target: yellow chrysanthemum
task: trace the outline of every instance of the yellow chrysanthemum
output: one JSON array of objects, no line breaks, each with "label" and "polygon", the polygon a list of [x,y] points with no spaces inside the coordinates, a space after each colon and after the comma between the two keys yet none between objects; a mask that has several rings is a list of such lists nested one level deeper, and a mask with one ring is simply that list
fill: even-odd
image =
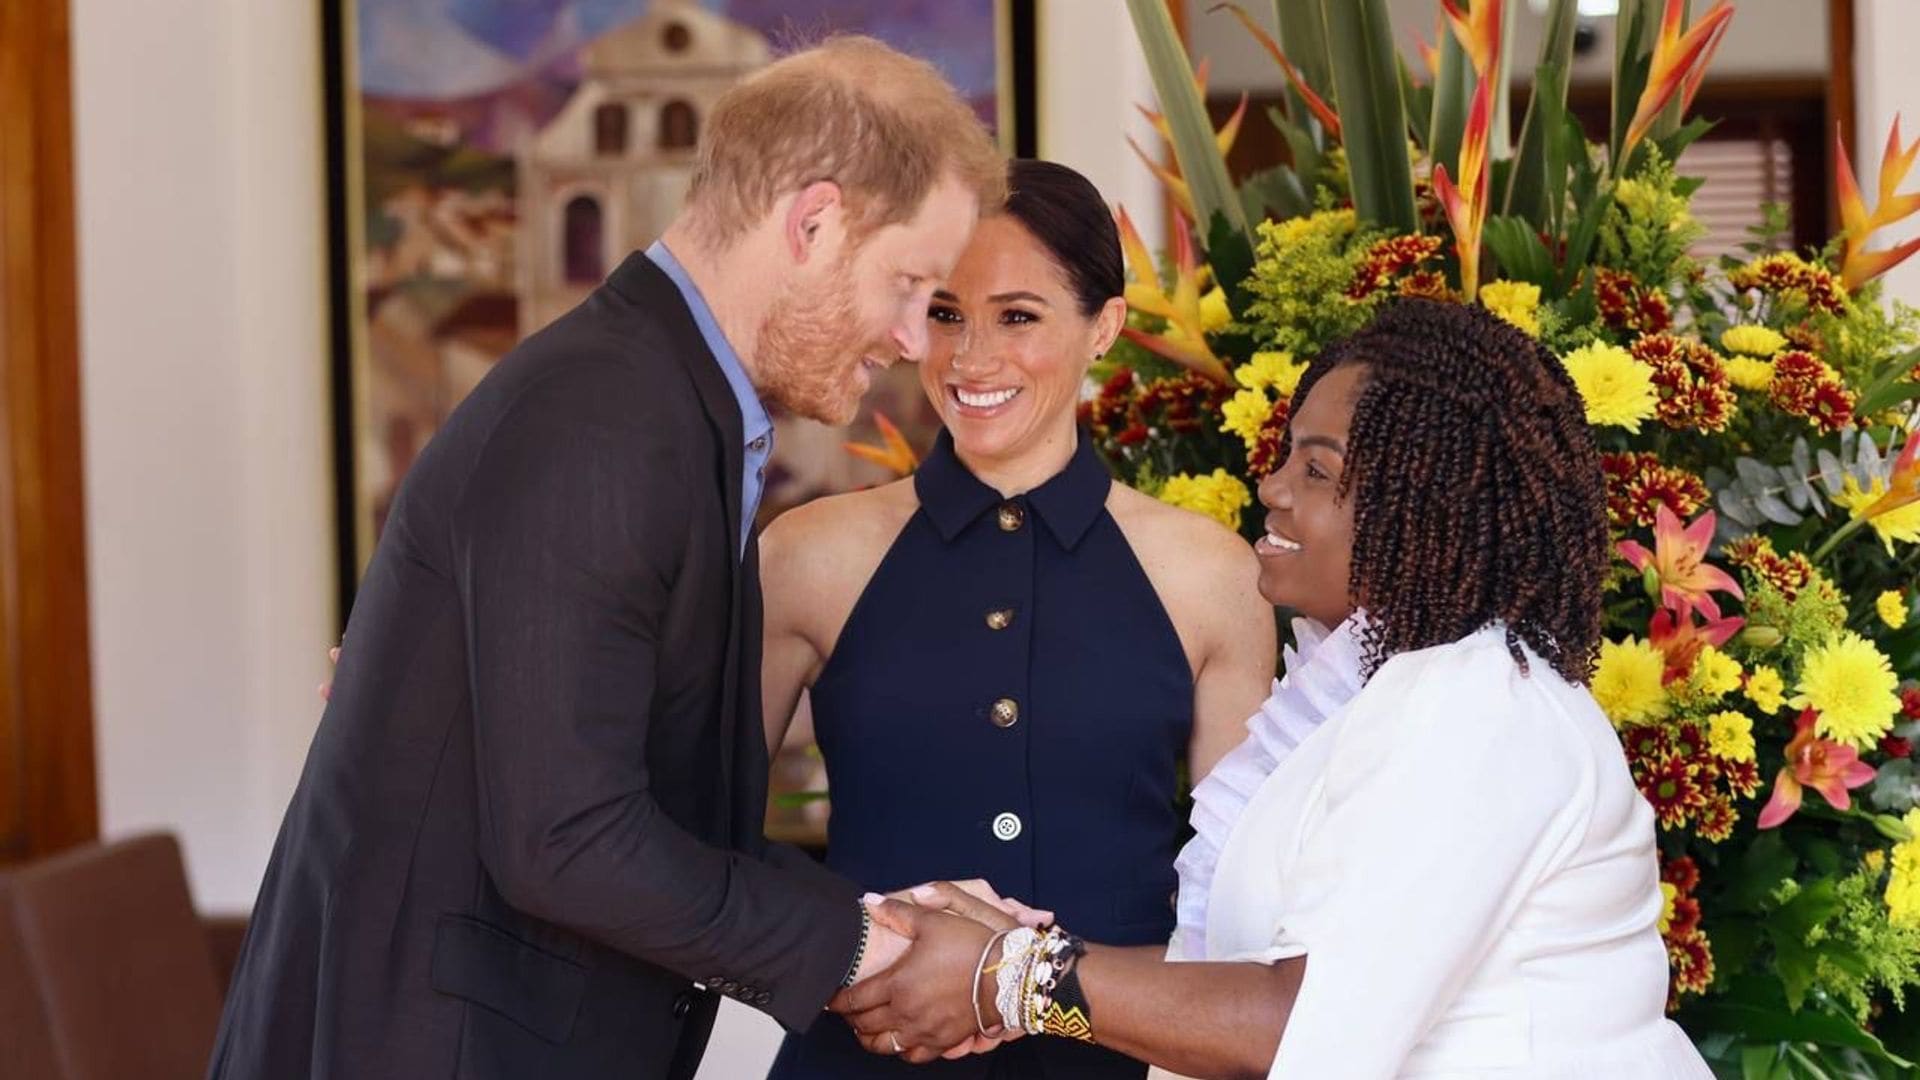
[{"label": "yellow chrysanthemum", "polygon": [[1773,381],[1774,368],[1771,362],[1747,356],[1736,355],[1727,360],[1725,367],[1730,382],[1739,389],[1758,392],[1767,390]]},{"label": "yellow chrysanthemum", "polygon": [[1720,341],[1723,348],[1731,353],[1741,354],[1748,357],[1768,358],[1786,346],[1787,341],[1784,336],[1769,328],[1756,325],[1732,326],[1722,334]]},{"label": "yellow chrysanthemum", "polygon": [[1540,329],[1536,316],[1541,296],[1540,286],[1530,283],[1499,280],[1482,285],[1478,294],[1480,302],[1488,311],[1522,330],[1530,336],[1538,337]]},{"label": "yellow chrysanthemum", "polygon": [[1728,711],[1715,714],[1708,719],[1708,746],[1712,753],[1727,760],[1739,762],[1751,762],[1756,760],[1756,749],[1752,731],[1752,720],[1744,714]]},{"label": "yellow chrysanthemum", "polygon": [[1669,882],[1661,881],[1659,885],[1663,901],[1662,909],[1658,922],[1658,930],[1662,935],[1666,934],[1676,913],[1676,903],[1678,895],[1678,887]]},{"label": "yellow chrysanthemum", "polygon": [[1262,428],[1273,411],[1273,402],[1264,389],[1250,388],[1238,391],[1234,396],[1222,404],[1221,411],[1222,418],[1221,431],[1239,436],[1250,450],[1255,446]]},{"label": "yellow chrysanthemum", "polygon": [[1862,749],[1873,747],[1891,728],[1900,707],[1897,678],[1888,659],[1872,642],[1849,630],[1833,637],[1825,644],[1810,651],[1804,659],[1793,707],[1817,710],[1816,732],[1821,736]]},{"label": "yellow chrysanthemum", "polygon": [[[1869,518],[1868,524],[1882,540],[1889,554],[1894,554],[1894,542],[1915,543],[1920,541],[1920,502],[1913,502]],[[1866,509],[1887,492],[1887,484],[1883,478],[1875,477],[1870,489],[1863,490],[1852,475],[1847,475],[1843,483],[1843,490],[1834,500],[1850,511],[1857,518],[1866,517]]]},{"label": "yellow chrysanthemum", "polygon": [[1308,364],[1295,360],[1292,353],[1284,351],[1262,351],[1254,353],[1248,362],[1235,370],[1235,377],[1241,386],[1250,389],[1271,390],[1280,399],[1291,399]]},{"label": "yellow chrysanthemum", "polygon": [[1747,698],[1764,714],[1770,715],[1778,711],[1785,702],[1785,689],[1782,677],[1776,669],[1766,666],[1756,666],[1748,675],[1744,691]]},{"label": "yellow chrysanthemum", "polygon": [[1233,319],[1225,293],[1217,286],[1200,298],[1199,311],[1202,329],[1209,333],[1215,332],[1227,326]]},{"label": "yellow chrysanthemum", "polygon": [[1287,219],[1272,226],[1271,230],[1276,248],[1283,249],[1316,238],[1341,239],[1352,233],[1357,225],[1356,210],[1350,209],[1317,211],[1309,215]]},{"label": "yellow chrysanthemum", "polygon": [[1216,468],[1211,474],[1196,476],[1182,473],[1167,479],[1159,493],[1159,498],[1169,504],[1200,513],[1219,521],[1228,528],[1237,529],[1240,523],[1240,512],[1251,503],[1251,496],[1245,484],[1223,468]]},{"label": "yellow chrysanthemum", "polygon": [[1597,703],[1616,726],[1658,719],[1667,715],[1670,707],[1667,693],[1663,685],[1665,655],[1650,643],[1630,638],[1625,641],[1607,641],[1602,643],[1599,661],[1590,685],[1591,692]]},{"label": "yellow chrysanthemum", "polygon": [[1636,359],[1624,349],[1609,344],[1593,343],[1570,352],[1561,359],[1583,400],[1587,421],[1594,426],[1618,426],[1637,434],[1640,422],[1654,416],[1660,399],[1652,378],[1652,368]]},{"label": "yellow chrysanthemum", "polygon": [[1901,629],[1907,620],[1909,606],[1903,594],[1897,590],[1888,590],[1880,594],[1876,600],[1876,611],[1883,623],[1891,629]]},{"label": "yellow chrysanthemum", "polygon": [[1715,701],[1741,686],[1742,670],[1739,663],[1709,644],[1701,650],[1688,677],[1687,684],[1690,699],[1697,701]]},{"label": "yellow chrysanthemum", "polygon": [[1895,845],[1890,854],[1891,871],[1884,896],[1889,910],[1890,921],[1896,925],[1907,926],[1920,926],[1920,807],[1907,810],[1903,820],[1913,837]]}]

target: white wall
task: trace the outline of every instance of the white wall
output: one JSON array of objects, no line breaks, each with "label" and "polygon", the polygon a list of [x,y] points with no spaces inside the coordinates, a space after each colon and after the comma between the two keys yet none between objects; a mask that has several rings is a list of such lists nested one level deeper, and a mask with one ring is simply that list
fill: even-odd
[{"label": "white wall", "polygon": [[324,310],[322,122],[317,14],[311,4],[230,0],[75,0],[72,7],[84,425],[98,759],[103,831],[112,836],[144,828],[170,828],[183,838],[195,898],[206,910],[245,911],[250,905],[319,709],[314,695],[335,621]]},{"label": "white wall", "polygon": [[[1909,67],[1913,43],[1920,38],[1920,5],[1910,0],[1855,0],[1856,143],[1851,156],[1861,189],[1870,200],[1876,196],[1878,170],[1887,135],[1896,115],[1901,115],[1903,141],[1909,144],[1920,134],[1920,84]],[[1920,306],[1920,259],[1911,259],[1885,276],[1887,296]],[[1920,233],[1920,222],[1910,220],[1876,235],[1872,246],[1881,249]],[[1920,176],[1910,178],[1902,190],[1920,190]]]}]

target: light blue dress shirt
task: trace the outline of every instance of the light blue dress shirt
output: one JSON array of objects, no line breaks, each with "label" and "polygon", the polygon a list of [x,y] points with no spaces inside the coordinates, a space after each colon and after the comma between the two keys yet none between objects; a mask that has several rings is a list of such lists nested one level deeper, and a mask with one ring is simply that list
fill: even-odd
[{"label": "light blue dress shirt", "polygon": [[706,344],[716,359],[737,400],[741,414],[744,440],[740,545],[742,556],[764,493],[766,468],[773,451],[774,430],[772,421],[736,352],[722,332],[710,307],[686,271],[662,241],[657,241],[646,250],[646,255],[668,275],[682,295]]}]

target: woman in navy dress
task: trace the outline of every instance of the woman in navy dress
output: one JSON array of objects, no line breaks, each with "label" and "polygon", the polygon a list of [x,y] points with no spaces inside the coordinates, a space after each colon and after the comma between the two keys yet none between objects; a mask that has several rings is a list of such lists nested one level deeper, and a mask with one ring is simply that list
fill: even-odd
[{"label": "woman in navy dress", "polygon": [[[1174,925],[1175,860],[1184,824],[1176,803],[1180,763],[1197,779],[1245,735],[1245,720],[1268,694],[1276,656],[1273,615],[1253,587],[1259,570],[1249,545],[1211,519],[1169,506],[1114,482],[1076,425],[1076,406],[1089,364],[1111,345],[1125,319],[1123,260],[1112,216],[1096,189],[1077,172],[1048,162],[1014,161],[1006,209],[984,219],[930,312],[932,345],[920,377],[946,428],[913,478],[871,490],[814,501],[777,519],[761,539],[765,619],[765,699],[770,745],[779,747],[804,689],[833,795],[827,863],[843,876],[881,893],[942,879],[986,879],[1097,941],[1164,945]],[[1111,1051],[1061,1040],[1023,1040],[974,1057],[917,1067],[865,1053],[841,1018],[829,1016],[785,1043],[770,1075],[777,1080],[913,1077],[994,1080],[1140,1080],[1146,1066]]]}]

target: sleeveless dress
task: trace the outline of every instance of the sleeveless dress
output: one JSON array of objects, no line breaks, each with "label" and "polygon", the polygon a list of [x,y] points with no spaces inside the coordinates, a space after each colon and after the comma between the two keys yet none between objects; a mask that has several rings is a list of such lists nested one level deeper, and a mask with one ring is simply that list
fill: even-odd
[{"label": "sleeveless dress", "polygon": [[[968,472],[944,432],[914,479],[920,504],[869,581],[810,695],[832,797],[828,866],[864,887],[885,893],[931,880],[984,878],[1004,894],[1056,912],[1061,923],[1090,940],[1121,945],[1163,945],[1174,927],[1175,857],[1184,834],[1177,782],[1192,726],[1193,678],[1174,626],[1107,506],[1111,479],[1085,438],[1064,470],[1029,493],[1006,500]],[[1113,1052],[1060,1039],[1029,1038],[966,1060],[917,1066],[865,1052],[840,1017],[824,1015],[805,1035],[788,1037],[769,1076],[777,1080],[959,1080],[1140,1080],[1146,1067]]]}]

